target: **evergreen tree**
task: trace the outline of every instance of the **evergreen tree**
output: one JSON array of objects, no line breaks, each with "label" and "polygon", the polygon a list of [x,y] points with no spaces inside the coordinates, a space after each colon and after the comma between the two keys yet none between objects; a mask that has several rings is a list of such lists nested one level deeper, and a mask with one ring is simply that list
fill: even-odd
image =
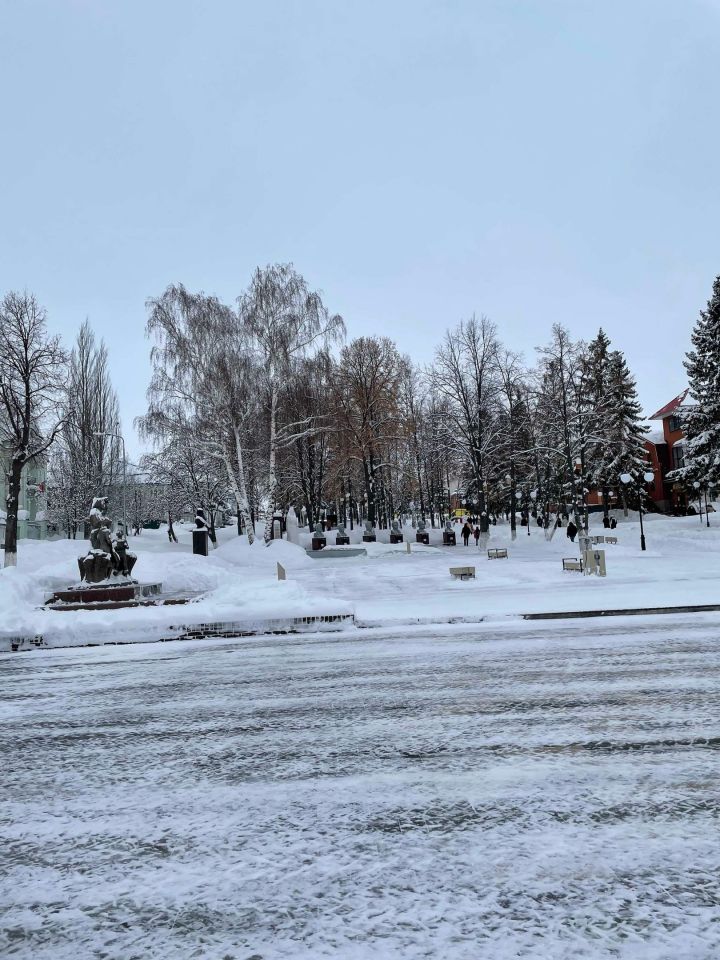
[{"label": "evergreen tree", "polygon": [[685,464],[671,474],[672,478],[688,484],[698,480],[702,485],[715,486],[720,485],[720,275],[713,283],[713,294],[707,305],[707,309],[701,312],[691,336],[692,348],[686,355],[685,367],[688,374],[690,395],[695,403],[681,413],[686,437]]},{"label": "evergreen tree", "polygon": [[618,487],[620,474],[629,473],[636,477],[649,468],[644,445],[646,429],[642,421],[642,408],[637,396],[636,384],[621,350],[610,350],[611,341],[601,328],[597,337],[588,345],[586,386],[595,410],[595,436],[588,459],[588,481],[602,491],[604,512],[607,516],[611,490]]}]

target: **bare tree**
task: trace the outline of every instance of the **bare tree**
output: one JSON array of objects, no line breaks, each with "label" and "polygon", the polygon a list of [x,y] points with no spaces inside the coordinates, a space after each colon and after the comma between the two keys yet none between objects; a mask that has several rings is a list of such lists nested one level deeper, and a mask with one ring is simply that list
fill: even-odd
[{"label": "bare tree", "polygon": [[401,417],[399,403],[400,386],[404,370],[403,362],[394,343],[386,337],[361,337],[343,348],[333,379],[335,411],[345,436],[348,457],[360,465],[367,504],[368,519],[375,524],[383,496],[382,483],[382,470],[387,465],[390,442],[399,435]]},{"label": "bare tree", "polygon": [[122,469],[119,404],[109,376],[107,351],[103,342],[97,345],[90,325],[87,319],[81,327],[69,360],[65,421],[58,437],[58,445],[52,462],[53,484],[53,513],[67,528],[68,536],[74,536],[81,519],[87,516],[94,496],[105,495],[117,506]]},{"label": "bare tree", "polygon": [[5,566],[15,566],[17,561],[17,525],[22,470],[29,461],[43,454],[53,443],[63,423],[62,404],[67,358],[57,336],[49,336],[46,327],[46,313],[32,294],[8,292],[0,304],[0,402],[3,414],[0,423],[4,440],[10,447],[8,491],[6,499]]},{"label": "bare tree", "polygon": [[169,287],[159,299],[149,301],[150,313],[146,330],[156,341],[151,353],[153,372],[148,392],[148,413],[137,421],[142,435],[164,442],[171,440],[184,443],[205,456],[212,456],[223,466],[250,544],[255,540],[247,489],[245,454],[248,431],[257,419],[257,387],[258,371],[244,327],[231,309],[212,296],[190,293],[181,285]]},{"label": "bare tree", "polygon": [[485,481],[486,460],[497,435],[496,415],[498,386],[496,372],[496,357],[499,345],[495,325],[484,316],[478,321],[474,316],[468,322],[461,322],[455,330],[447,332],[443,342],[437,352],[432,374],[433,385],[438,394],[447,400],[448,436],[455,439],[459,454],[467,468],[480,513],[486,510]]},{"label": "bare tree", "polygon": [[278,409],[281,393],[291,375],[293,364],[329,346],[344,336],[345,329],[341,316],[329,314],[319,292],[310,290],[304,278],[296,272],[292,264],[274,264],[255,271],[248,289],[238,300],[240,319],[252,336],[258,356],[268,411],[268,462],[265,507],[266,513],[265,542],[272,539],[272,515],[277,493]]}]

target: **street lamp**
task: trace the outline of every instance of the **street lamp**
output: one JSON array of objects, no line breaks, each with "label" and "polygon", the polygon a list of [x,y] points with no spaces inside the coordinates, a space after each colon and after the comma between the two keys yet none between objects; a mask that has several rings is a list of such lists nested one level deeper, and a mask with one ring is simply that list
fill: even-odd
[{"label": "street lamp", "polygon": [[[532,507],[535,508],[536,501],[537,497],[537,490],[534,490],[529,493],[530,500],[532,501]],[[528,529],[527,531],[529,537],[530,535],[530,518],[532,510],[528,504]],[[534,509],[534,513],[538,513],[536,509]]]},{"label": "street lamp", "polygon": [[[699,508],[700,521],[702,525],[702,505],[701,492],[702,486],[700,482],[696,480],[693,482],[693,486],[697,492]],[[707,527],[710,527],[707,496],[707,486],[704,489],[705,502],[706,520]]]},{"label": "street lamp", "polygon": [[127,539],[128,533],[126,515],[126,456],[124,440],[121,434],[105,432],[94,432],[94,436],[102,436],[117,439],[122,443],[123,459],[123,534]]},{"label": "street lamp", "polygon": [[[650,471],[645,471],[643,475],[644,484],[639,479],[635,481],[638,490],[638,494],[641,542],[641,550],[646,551],[646,544],[643,525],[643,511],[642,496],[644,485],[653,481],[655,475]],[[621,482],[626,485],[633,483],[634,479],[632,475],[628,473],[623,473],[620,477]]]}]

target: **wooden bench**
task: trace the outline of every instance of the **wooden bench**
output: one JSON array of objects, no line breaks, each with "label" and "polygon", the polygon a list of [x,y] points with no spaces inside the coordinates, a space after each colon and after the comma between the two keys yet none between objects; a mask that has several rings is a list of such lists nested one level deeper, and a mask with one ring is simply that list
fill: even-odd
[{"label": "wooden bench", "polygon": [[606,536],[605,539],[605,543],[610,544],[615,544],[615,546],[618,542],[618,538],[615,536]]},{"label": "wooden bench", "polygon": [[508,558],[508,553],[506,548],[492,548],[487,550],[488,559],[495,559]]},{"label": "wooden bench", "polygon": [[583,563],[582,559],[572,558],[563,558],[562,563],[563,571],[570,571],[583,572]]},{"label": "wooden bench", "polygon": [[475,579],[475,566],[463,566],[461,567],[455,567],[449,568],[451,576],[455,579],[467,580],[470,579]]},{"label": "wooden bench", "polygon": [[590,538],[591,539],[591,543],[595,545],[606,542],[606,539],[604,535],[595,535]]}]

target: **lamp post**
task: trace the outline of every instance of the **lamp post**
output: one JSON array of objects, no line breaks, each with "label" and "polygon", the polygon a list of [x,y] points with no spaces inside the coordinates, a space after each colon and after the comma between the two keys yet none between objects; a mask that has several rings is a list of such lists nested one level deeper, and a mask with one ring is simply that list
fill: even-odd
[{"label": "lamp post", "polygon": [[[530,500],[532,501],[532,506],[535,507],[537,496],[537,490],[534,490],[529,493]],[[530,536],[530,520],[531,512],[530,505],[528,505],[528,536]],[[535,508],[535,514],[537,511]]]},{"label": "lamp post", "polygon": [[[697,480],[693,482],[693,486],[696,491],[698,499],[700,521],[702,526],[702,504],[701,491],[702,487],[701,482]],[[705,495],[706,503],[706,512],[707,526],[709,526],[709,519],[707,511],[707,495]]]},{"label": "lamp post", "polygon": [[643,525],[643,511],[642,496],[645,485],[653,481],[654,475],[650,470],[643,473],[642,480],[635,480],[631,474],[627,473],[620,475],[620,479],[623,484],[628,485],[635,482],[638,490],[639,515],[640,521],[640,539],[642,552],[646,550],[646,544]]},{"label": "lamp post", "polygon": [[128,535],[126,516],[126,456],[124,440],[121,434],[105,432],[95,432],[94,435],[108,437],[120,440],[122,445],[123,457],[123,493],[122,497],[123,501],[123,532],[126,539]]}]

